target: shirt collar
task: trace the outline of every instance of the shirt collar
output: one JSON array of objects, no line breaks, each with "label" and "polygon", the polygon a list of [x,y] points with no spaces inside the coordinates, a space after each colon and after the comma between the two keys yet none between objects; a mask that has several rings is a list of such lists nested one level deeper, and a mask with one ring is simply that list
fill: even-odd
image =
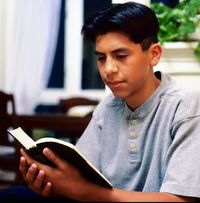
[{"label": "shirt collar", "polygon": [[161,80],[160,84],[156,90],[154,92],[144,103],[134,110],[134,111],[130,109],[126,103],[127,102],[123,102],[125,103],[124,113],[126,117],[132,119],[130,118],[135,118],[142,119],[146,117],[149,113],[153,107],[153,106],[158,104],[160,101],[161,96],[165,93],[171,84],[175,82],[170,78],[170,76],[169,75],[165,73],[160,73],[162,72],[159,71],[155,72],[156,77],[160,79]]}]

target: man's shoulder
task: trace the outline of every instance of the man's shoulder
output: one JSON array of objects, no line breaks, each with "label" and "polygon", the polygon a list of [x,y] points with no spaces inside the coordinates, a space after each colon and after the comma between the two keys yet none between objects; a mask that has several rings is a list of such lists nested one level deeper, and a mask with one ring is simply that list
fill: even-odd
[{"label": "man's shoulder", "polygon": [[199,90],[189,89],[185,89],[183,92],[181,99],[183,103],[184,104],[186,109],[189,111],[191,111],[195,113],[200,114],[200,92]]},{"label": "man's shoulder", "polygon": [[[180,87],[173,88],[167,91],[166,94],[168,103],[172,103],[177,106],[177,113],[178,113],[183,116],[200,116],[200,92],[199,90],[191,89],[179,86]],[[169,102],[170,101],[172,102]]]},{"label": "man's shoulder", "polygon": [[183,102],[190,103],[193,101],[198,102],[200,101],[200,91],[196,89],[190,89],[182,86],[176,83],[176,85],[174,87],[170,88],[166,91],[166,94],[169,96],[175,97],[183,101]]},{"label": "man's shoulder", "polygon": [[101,101],[95,110],[94,114],[98,114],[107,113],[112,110],[115,109],[119,108],[119,109],[123,108],[124,105],[125,107],[125,101],[126,100],[122,99],[116,97],[111,93],[107,95],[101,100]]}]

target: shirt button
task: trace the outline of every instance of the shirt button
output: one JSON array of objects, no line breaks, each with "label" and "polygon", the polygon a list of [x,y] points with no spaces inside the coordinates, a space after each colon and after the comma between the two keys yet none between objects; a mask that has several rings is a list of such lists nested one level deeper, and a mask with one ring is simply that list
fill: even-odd
[{"label": "shirt button", "polygon": [[136,135],[137,134],[133,131],[130,131],[129,134],[130,137],[135,137]]},{"label": "shirt button", "polygon": [[134,119],[130,121],[131,126],[132,125],[136,125],[137,123],[137,121],[138,120]]},{"label": "shirt button", "polygon": [[136,148],[136,143],[135,142],[131,142],[130,145],[130,147],[132,150]]}]

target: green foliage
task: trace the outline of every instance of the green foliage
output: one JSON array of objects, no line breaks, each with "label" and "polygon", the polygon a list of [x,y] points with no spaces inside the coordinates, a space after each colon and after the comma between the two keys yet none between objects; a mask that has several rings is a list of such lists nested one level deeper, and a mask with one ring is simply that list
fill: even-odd
[{"label": "green foliage", "polygon": [[[155,2],[150,4],[152,9],[155,13],[158,19],[160,26],[160,30],[158,36],[160,43],[163,44],[164,42],[183,41],[190,41],[189,36],[189,34],[194,33],[197,27],[200,26],[200,1],[198,0],[183,0],[177,4],[175,8],[171,8],[167,6],[160,2],[161,3]],[[198,58],[200,61],[200,42],[195,50],[195,54]]]},{"label": "green foliage", "polygon": [[199,45],[195,48],[194,52],[199,61],[200,61],[200,43],[197,44]]}]

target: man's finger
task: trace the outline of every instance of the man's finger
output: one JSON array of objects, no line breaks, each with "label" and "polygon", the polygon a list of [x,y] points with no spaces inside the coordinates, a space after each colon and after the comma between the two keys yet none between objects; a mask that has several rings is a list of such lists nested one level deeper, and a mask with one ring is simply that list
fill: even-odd
[{"label": "man's finger", "polygon": [[30,165],[34,162],[35,162],[26,152],[22,147],[20,150],[21,155],[24,157],[25,157],[26,161],[28,164],[29,165]]},{"label": "man's finger", "polygon": [[38,174],[38,170],[37,165],[33,163],[29,168],[27,173],[26,176],[26,181],[27,181],[32,184],[33,183],[34,183],[36,175]]},{"label": "man's finger", "polygon": [[21,173],[26,173],[27,171],[27,167],[28,169],[27,163],[25,157],[21,156],[23,157],[20,157],[20,162],[19,169]]},{"label": "man's finger", "polygon": [[43,153],[47,158],[57,166],[60,167],[62,167],[63,161],[58,155],[48,148],[44,148]]},{"label": "man's finger", "polygon": [[41,193],[43,196],[48,197],[50,196],[52,188],[52,184],[50,182],[46,182],[46,184],[45,184]]},{"label": "man's finger", "polygon": [[40,191],[43,190],[43,186],[45,179],[45,172],[43,170],[39,170],[39,171],[34,181],[34,182],[33,186],[38,189],[40,189]]}]

